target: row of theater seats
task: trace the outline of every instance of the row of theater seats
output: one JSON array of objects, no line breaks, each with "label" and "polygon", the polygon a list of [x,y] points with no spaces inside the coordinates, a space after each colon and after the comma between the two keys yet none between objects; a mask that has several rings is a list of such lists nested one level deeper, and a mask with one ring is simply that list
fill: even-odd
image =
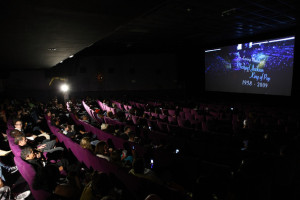
[{"label": "row of theater seats", "polygon": [[[157,126],[158,130],[171,133],[174,129],[178,131],[178,127],[185,130],[182,131],[190,131],[190,128],[185,126],[187,121],[191,124],[193,129],[202,131],[203,132],[216,132],[220,130],[230,133],[237,132],[241,122],[237,122],[237,115],[239,112],[244,114],[244,119],[239,119],[242,120],[246,119],[248,128],[258,128],[253,125],[253,120],[255,120],[261,124],[261,129],[270,128],[271,125],[276,129],[280,128],[285,129],[285,132],[294,132],[297,119],[295,116],[295,111],[296,110],[270,106],[266,106],[237,104],[233,105],[215,104],[200,104],[198,110],[206,113],[204,114],[200,114],[194,109],[185,107],[179,108],[180,112],[176,116],[176,110],[161,108],[161,113],[153,113],[146,110],[146,104],[132,101],[128,101],[131,107],[142,109],[147,115],[156,117],[159,120],[148,120],[148,126]],[[157,108],[161,107],[161,105],[154,102],[146,102]],[[112,102],[122,108],[127,106],[112,100]],[[141,117],[136,116],[131,116],[134,123]],[[253,112],[258,119],[253,119]],[[164,118],[165,122],[161,122]]]},{"label": "row of theater seats", "polygon": [[[84,127],[86,131],[91,132],[95,134],[99,140],[105,140],[105,141],[109,138],[113,138],[114,142],[115,141],[118,148],[121,148],[124,142],[127,142],[121,138],[114,136],[111,134],[105,132],[87,123],[82,121],[75,118],[74,114],[71,113],[70,115],[75,123],[78,125],[82,125]],[[169,135],[164,133],[160,131],[156,131],[155,129],[150,131],[152,132],[146,136],[149,138],[155,144],[157,144],[161,142],[159,141],[165,140],[165,141],[169,140]],[[128,125],[124,122],[120,122],[116,120],[111,119],[108,117],[104,117],[104,123],[115,126],[116,125],[118,125],[121,130],[125,127],[123,126],[129,126],[133,132],[136,128],[136,125]],[[83,106],[92,119],[93,117],[92,112],[94,112],[83,100],[82,102]],[[139,152],[143,153],[143,152],[142,148],[138,145],[137,146],[137,152]],[[141,134],[139,135],[142,135],[145,130],[141,129],[140,130]],[[131,142],[130,142],[131,146],[135,144]],[[99,125],[103,123],[98,121]]]},{"label": "row of theater seats", "polygon": [[32,194],[35,200],[44,200],[50,197],[52,195],[48,192],[43,190],[37,190],[33,189],[33,181],[36,173],[34,169],[30,164],[26,162],[20,157],[21,153],[21,150],[19,146],[15,144],[14,143],[14,138],[11,137],[9,133],[13,128],[11,124],[9,123],[8,122],[8,127],[9,127],[6,132],[9,144],[10,147],[14,155],[14,160],[15,164],[18,168],[19,171],[21,175],[25,180],[28,184]]},{"label": "row of theater seats", "polygon": [[[140,190],[144,190],[146,188],[141,188],[143,184],[141,184],[141,179],[128,173],[117,166],[107,161],[106,159],[100,158],[93,154],[89,151],[83,148],[78,144],[73,141],[69,138],[64,135],[60,132],[59,128],[52,126],[50,120],[46,120],[48,121],[48,125],[51,131],[58,139],[62,143],[64,143],[65,147],[71,151],[77,159],[78,161],[83,163],[87,167],[91,169],[107,173],[111,173],[115,175],[127,188],[132,194],[134,196],[138,199],[138,195]],[[106,141],[111,138],[114,144],[117,149],[123,149],[123,143],[128,141],[105,132],[83,121],[76,119],[73,113],[70,113],[70,116],[74,121],[77,124],[83,125],[86,131],[91,132],[96,135],[98,140]],[[182,198],[176,192],[172,191],[167,188],[163,190],[175,200]],[[130,145],[135,145],[135,150],[136,148],[137,155],[143,155],[144,153],[143,147],[139,145],[129,142]]]},{"label": "row of theater seats", "polygon": [[[165,122],[163,122],[159,119],[155,120],[146,119],[149,129],[153,130],[156,132],[160,132],[167,133],[173,135],[173,134],[180,135],[183,133],[187,135],[192,135],[188,133],[194,133],[194,132],[199,130],[206,131],[206,125],[202,118],[200,119],[202,120],[197,119],[189,121],[192,126],[193,127],[187,127],[186,125],[187,119],[180,118],[179,116],[177,117],[164,115],[168,119],[169,123]],[[132,115],[127,112],[130,110],[125,109],[126,111],[125,116],[126,114],[126,118],[132,120],[133,124],[133,126],[129,125],[124,122],[122,122],[112,119],[108,117],[103,117],[103,121],[100,121],[98,117],[96,116],[95,111],[90,108],[83,100],[82,104],[85,109],[91,118],[98,122],[99,124],[104,123],[112,125],[118,125],[121,129],[125,126],[131,126],[131,130],[135,130],[135,126],[139,125],[137,120],[144,120],[143,118],[138,116]],[[101,101],[97,100],[97,102],[99,105],[102,111],[114,111],[115,109],[103,104]],[[121,103],[117,104],[123,109]],[[123,104],[124,108],[127,106]],[[113,102],[117,103],[116,101]],[[154,114],[153,112],[152,115]]]},{"label": "row of theater seats", "polygon": [[[136,103],[131,101],[132,106],[124,105],[116,101],[111,101],[115,104],[116,104],[118,108],[124,111],[125,109],[126,113],[126,118],[128,118],[132,120],[134,124],[137,124],[138,119],[140,118],[139,116],[131,115],[129,114],[129,110],[132,108],[136,108],[144,110],[144,113],[150,116],[157,118],[157,120],[147,120],[148,126],[154,127],[158,127],[160,131],[166,131],[170,132],[170,128],[164,128],[162,127],[167,127],[168,125],[179,128],[187,130],[188,129],[197,131],[202,129],[203,115],[198,115],[198,114],[195,110],[188,108],[183,108],[183,111],[180,112],[178,116],[177,115],[175,110],[171,109],[167,109],[161,108],[161,113],[150,112],[146,110],[145,105],[145,104]],[[102,103],[101,101],[97,100],[97,102],[100,107],[102,111],[106,111],[106,112],[110,111],[114,113],[115,115],[115,109],[108,106]],[[192,127],[193,128],[185,126],[188,121],[192,126]],[[83,102],[84,109],[88,107],[84,101]],[[161,122],[161,120],[167,121],[165,122]],[[92,110],[90,109],[85,109],[88,110]],[[168,113],[166,114],[163,113]],[[159,124],[164,124],[162,125]]]},{"label": "row of theater seats", "polygon": [[70,116],[77,125],[81,125],[84,127],[85,131],[90,132],[96,135],[98,140],[108,141],[106,140],[111,139],[112,139],[114,144],[116,148],[120,149],[124,148],[123,147],[124,142],[127,142],[131,145],[129,146],[135,145],[137,153],[138,152],[144,153],[141,147],[140,146],[128,141],[121,138],[105,132],[97,128],[90,124],[76,118],[73,113],[70,113]]},{"label": "row of theater seats", "polygon": [[91,168],[95,170],[107,173],[112,173],[116,175],[122,182],[126,182],[126,186],[129,188],[127,189],[133,193],[131,194],[136,194],[138,189],[138,179],[135,177],[124,172],[125,171],[118,170],[117,166],[112,164],[105,159],[97,157],[97,156],[90,152],[90,151],[83,148],[78,144],[67,137],[61,133],[59,129],[55,127],[50,124],[50,121],[48,121],[48,125],[52,133],[57,137],[59,141],[65,145],[65,147],[71,151],[77,159],[80,162],[84,163],[86,167]]}]

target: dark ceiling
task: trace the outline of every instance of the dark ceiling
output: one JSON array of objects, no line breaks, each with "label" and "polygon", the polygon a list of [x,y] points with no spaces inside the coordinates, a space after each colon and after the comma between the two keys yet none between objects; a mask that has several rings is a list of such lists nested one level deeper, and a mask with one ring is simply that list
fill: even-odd
[{"label": "dark ceiling", "polygon": [[296,0],[256,0],[252,1],[244,0],[209,1],[191,0],[121,0],[87,0],[83,1],[59,0],[22,0],[8,1],[0,1],[1,11],[1,34],[1,56],[0,65],[2,70],[9,69],[48,69],[67,59],[72,55],[77,56],[102,52],[139,51],[152,49],[176,49],[183,46],[197,46],[201,47],[214,45],[224,41],[237,40],[254,37],[265,34],[273,36],[281,34],[296,34]]}]

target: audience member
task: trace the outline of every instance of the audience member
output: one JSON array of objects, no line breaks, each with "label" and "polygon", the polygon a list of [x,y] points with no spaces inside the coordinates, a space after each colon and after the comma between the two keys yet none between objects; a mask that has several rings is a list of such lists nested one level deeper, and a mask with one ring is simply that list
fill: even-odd
[{"label": "audience member", "polygon": [[113,192],[114,187],[108,175],[105,173],[95,171],[92,177],[92,179],[85,187],[81,195],[81,196],[80,200],[88,200],[101,199],[106,196],[110,195],[114,195],[114,190]]},{"label": "audience member", "polygon": [[133,162],[133,167],[129,172],[129,173],[141,178],[143,178],[152,181],[157,184],[163,184],[163,181],[157,177],[153,171],[145,167],[144,159],[139,157],[140,158],[136,158]]},{"label": "audience member", "polygon": [[131,128],[129,126],[125,126],[124,128],[124,132],[120,134],[120,137],[124,139],[124,140],[128,140],[129,138],[129,136],[128,136],[131,131]]},{"label": "audience member", "polygon": [[88,137],[83,137],[80,142],[80,146],[85,149],[90,150],[88,151],[94,152],[93,149],[92,145],[91,144],[91,139]]},{"label": "audience member", "polygon": [[107,145],[105,141],[101,141],[99,142],[98,142],[95,148],[95,153],[98,157],[108,160],[106,161],[110,161],[109,153]]}]

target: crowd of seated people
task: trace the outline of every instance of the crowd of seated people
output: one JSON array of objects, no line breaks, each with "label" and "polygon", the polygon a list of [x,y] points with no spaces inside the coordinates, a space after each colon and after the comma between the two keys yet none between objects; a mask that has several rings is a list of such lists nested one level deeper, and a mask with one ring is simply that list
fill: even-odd
[{"label": "crowd of seated people", "polygon": [[[79,148],[87,149],[91,154],[112,164],[119,170],[143,180],[153,187],[147,187],[138,195],[144,199],[152,193],[156,192],[160,199],[167,199],[160,186],[165,186],[179,193],[187,199],[218,199],[272,199],[276,197],[296,199],[297,195],[299,148],[299,117],[295,111],[240,105],[239,106],[197,103],[190,107],[170,102],[160,102],[156,103],[119,100],[115,103],[108,99],[101,101],[105,105],[115,109],[114,112],[100,109],[96,99],[83,99],[91,109],[97,110],[100,119],[107,117],[119,122],[115,124],[106,124],[103,119],[101,123],[91,117],[82,105],[82,99],[72,102],[71,111],[55,100],[44,104],[31,102],[27,100],[27,104],[15,101],[14,105],[2,104],[1,130],[2,134],[1,144],[9,143],[8,137],[14,138],[15,144],[20,146],[22,160],[30,164],[35,170],[33,189],[41,189],[51,193],[53,199],[119,199],[134,198],[130,192],[111,174],[96,171],[79,162],[63,143],[59,141],[48,126],[56,127],[60,131],[55,134],[60,134],[78,144]],[[157,127],[150,130],[147,120],[158,120],[177,127],[178,121],[168,121],[166,116],[177,119],[183,118],[190,122],[198,117],[203,124],[202,129],[196,129],[189,123],[185,124],[180,133],[193,132],[192,136],[187,134],[168,134],[154,142],[154,138],[165,133]],[[101,140],[90,130],[86,130],[82,124],[76,124],[79,120],[112,136],[106,140]],[[6,156],[12,155],[8,144],[3,150]],[[115,138],[122,139],[124,145],[116,147]],[[133,122],[132,116],[139,116],[137,123]],[[6,194],[10,193],[7,188],[3,188]],[[71,118],[71,113],[76,116],[75,120]],[[5,131],[11,126],[10,131]],[[203,128],[207,124],[207,130]]]},{"label": "crowd of seated people", "polygon": [[[297,114],[297,109],[278,108],[269,106],[249,105],[230,105],[206,103],[193,104],[189,109],[195,113],[193,117],[198,117],[204,122],[204,126],[201,131],[196,132],[190,140],[184,139],[185,144],[182,150],[190,155],[201,156],[206,160],[223,164],[229,165],[231,168],[228,173],[238,177],[245,170],[244,166],[247,166],[249,162],[252,163],[252,160],[260,159],[260,155],[267,155],[271,157],[267,162],[273,162],[278,156],[282,160],[281,154],[279,154],[281,148],[288,146],[292,154],[289,158],[296,156],[298,152],[296,148],[298,139],[299,129],[299,117]],[[148,109],[154,113],[160,111],[165,112],[167,107],[175,110],[173,117],[177,117],[183,112],[184,108],[171,104],[160,104],[159,108],[153,108],[143,101],[144,107],[136,106],[132,103],[130,110],[126,110],[125,114],[134,115],[139,115],[149,117],[155,116],[144,112]],[[279,193],[284,194],[287,189],[287,185],[293,184],[290,182],[285,184],[285,190],[279,191],[272,188],[267,191],[258,190],[260,193],[269,192]],[[247,185],[248,194],[254,188]],[[238,184],[246,180],[244,176],[243,179],[238,179]],[[122,105],[125,107],[130,103],[123,101]],[[237,196],[241,199],[240,193],[235,190]],[[200,152],[200,149],[207,151],[207,153]],[[294,159],[292,165],[298,164]],[[133,120],[126,124],[132,125]],[[295,193],[291,188],[288,192]],[[253,195],[259,195],[256,191]],[[105,104],[109,105],[108,100]],[[252,164],[248,166],[254,167]],[[135,124],[140,126],[140,123]],[[271,182],[274,180],[267,180]],[[168,113],[163,114],[168,115]],[[203,146],[198,146],[200,144]]]},{"label": "crowd of seated people", "polygon": [[[50,193],[49,199],[81,199],[94,199],[94,197],[86,197],[82,192],[92,178],[92,176],[87,175],[93,173],[79,163],[74,161],[74,158],[68,154],[63,144],[60,144],[50,130],[46,128],[45,124],[46,120],[40,118],[25,128],[20,127],[24,124],[29,124],[30,117],[23,118],[20,112],[13,113],[15,108],[11,107],[4,116],[8,118],[1,121],[2,125],[1,130],[1,144],[8,144],[6,149],[1,145],[1,156],[11,157],[12,162],[17,155],[12,155],[12,152],[9,150],[8,139],[12,138],[10,145],[17,144],[21,150],[20,158],[34,168],[35,174],[33,178],[33,183],[28,183],[32,189],[38,191],[42,190]],[[94,137],[89,137],[89,133],[84,130],[80,126],[75,127],[70,122],[63,111],[63,107],[57,105],[57,108],[51,104],[51,112],[44,112],[36,114],[51,116],[51,124],[61,129],[61,133],[70,138],[75,138],[80,142],[81,146],[88,149],[96,155],[99,150],[94,148],[90,141]],[[8,199],[12,198],[20,199],[28,197],[29,191],[18,195],[15,193],[11,194],[10,187],[7,185],[9,176],[3,176],[2,171],[6,170],[9,174],[16,172],[18,168],[13,166],[11,167],[1,163],[1,178],[0,193],[1,199]],[[103,198],[110,199],[129,199],[122,194],[121,190],[112,184],[108,189],[94,187],[96,188],[92,190],[92,195]],[[56,148],[60,149],[60,151],[48,151]],[[109,151],[108,145],[105,145],[105,151]],[[100,140],[93,145],[101,144]],[[37,196],[31,196],[28,198],[34,198]],[[102,173],[103,177],[108,174]],[[43,111],[43,108],[36,108]],[[7,129],[9,125],[12,129]],[[34,107],[39,105],[32,104]],[[16,119],[9,121],[8,119]],[[2,109],[5,110],[5,105]],[[97,191],[102,190],[101,193]],[[118,156],[121,158],[121,154]]]}]

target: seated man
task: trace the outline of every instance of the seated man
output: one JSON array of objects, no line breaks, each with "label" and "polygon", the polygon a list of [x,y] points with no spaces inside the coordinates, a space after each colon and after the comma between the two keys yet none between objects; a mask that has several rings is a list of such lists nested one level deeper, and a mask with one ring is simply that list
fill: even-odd
[{"label": "seated man", "polygon": [[63,134],[70,138],[74,138],[75,136],[75,132],[72,126],[73,125],[70,125],[66,123],[67,124],[63,124],[61,125],[62,131]]},{"label": "seated man", "polygon": [[[23,124],[21,120],[17,119],[18,120],[14,120],[14,124],[15,130],[17,130],[23,133],[24,133],[23,126]],[[39,137],[45,137],[46,139],[50,139],[50,135],[45,132],[41,130],[38,130],[42,133],[38,135],[37,135],[32,134],[32,136],[27,138],[33,140],[36,138]]]},{"label": "seated man", "polygon": [[59,170],[62,170],[62,167],[60,168],[52,164],[46,165],[46,162],[41,160],[40,157],[41,157],[40,153],[35,153],[31,147],[24,147],[26,148],[22,149],[21,156],[22,159],[32,165],[36,173],[34,179],[33,184],[33,188],[36,189],[42,189],[51,192],[55,189],[56,185],[56,183],[59,179]]},{"label": "seated man", "polygon": [[63,148],[61,147],[56,147],[56,140],[43,140],[41,144],[36,145],[32,143],[28,143],[28,142],[27,138],[23,135],[18,135],[20,136],[16,136],[14,142],[15,144],[21,146],[19,147],[24,148],[28,146],[31,146],[32,148],[42,152],[52,152],[58,150],[63,150]]},{"label": "seated man", "polygon": [[125,126],[124,128],[124,132],[120,134],[120,137],[124,139],[124,140],[128,140],[129,138],[129,133],[131,132],[131,128],[129,126]]},{"label": "seated man", "polygon": [[22,132],[16,129],[12,129],[14,130],[10,131],[10,133],[9,133],[11,137],[15,138],[15,137],[23,135],[21,136],[25,136],[26,135]]},{"label": "seated man", "polygon": [[21,154],[21,158],[26,162],[30,164],[34,169],[36,173],[32,184],[32,187],[37,190],[41,189],[47,191],[56,195],[65,197],[69,199],[73,199],[71,198],[70,198],[78,189],[71,186],[67,187],[63,184],[64,185],[60,185],[58,184],[60,177],[60,172],[67,168],[68,162],[68,161],[63,159],[62,158],[60,162],[52,163],[47,163],[44,161],[40,159],[40,153],[35,153],[31,147],[26,147],[22,150]]}]

